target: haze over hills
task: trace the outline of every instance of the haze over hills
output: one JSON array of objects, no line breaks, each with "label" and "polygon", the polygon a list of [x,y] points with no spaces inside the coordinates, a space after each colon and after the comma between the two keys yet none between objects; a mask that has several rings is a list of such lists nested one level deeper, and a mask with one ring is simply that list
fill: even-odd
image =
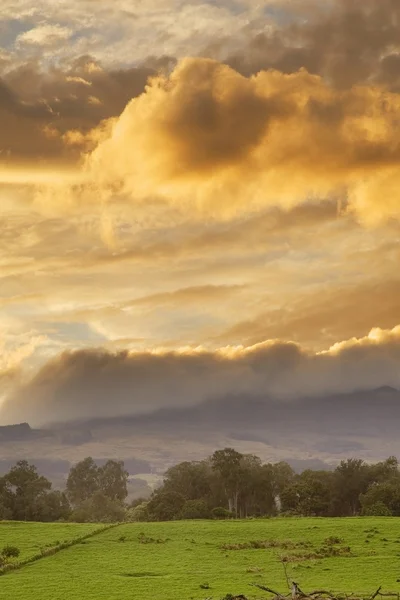
[{"label": "haze over hills", "polygon": [[255,453],[266,461],[287,460],[297,470],[308,468],[326,468],[344,458],[355,456],[370,460],[379,460],[394,454],[400,455],[400,440],[398,434],[400,419],[400,391],[389,386],[376,389],[321,397],[304,397],[294,401],[287,401],[251,396],[228,396],[184,408],[162,408],[147,414],[59,423],[37,430],[27,425],[0,427],[0,469],[21,458],[33,457],[40,468],[50,475],[55,473],[58,478],[68,471],[69,464],[90,455],[99,459],[112,458],[123,459],[132,475],[161,474],[171,465],[184,460],[200,460],[219,447],[233,446],[242,452]]}]

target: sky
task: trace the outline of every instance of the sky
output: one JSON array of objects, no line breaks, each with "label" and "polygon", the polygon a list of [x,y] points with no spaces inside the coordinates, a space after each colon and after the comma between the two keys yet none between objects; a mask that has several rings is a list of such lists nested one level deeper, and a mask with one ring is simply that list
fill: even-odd
[{"label": "sky", "polygon": [[400,4],[395,0],[60,0],[2,0],[0,35],[0,424],[28,421],[34,424],[85,417],[133,414],[167,406],[181,406],[233,393],[268,394],[285,398],[400,385],[400,44]]}]

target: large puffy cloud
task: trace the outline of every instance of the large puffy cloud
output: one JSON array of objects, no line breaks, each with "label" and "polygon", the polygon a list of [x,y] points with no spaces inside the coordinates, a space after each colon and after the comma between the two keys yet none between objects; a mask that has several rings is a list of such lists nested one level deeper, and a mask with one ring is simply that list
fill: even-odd
[{"label": "large puffy cloud", "polygon": [[375,388],[385,385],[400,386],[400,326],[390,330],[373,329],[365,338],[356,338],[336,344],[326,351],[317,354],[308,352],[295,344],[272,341],[249,347],[226,348],[213,352],[197,349],[190,349],[173,352],[157,351],[137,353],[121,352],[114,354],[101,350],[71,352],[62,354],[45,365],[32,381],[7,400],[1,411],[2,420],[8,422],[23,419],[36,424],[51,421],[145,413],[163,407],[191,406],[202,401],[229,395],[249,394],[258,396],[291,399],[306,395],[317,396],[332,393]]},{"label": "large puffy cloud", "polygon": [[400,96],[378,87],[360,87],[339,91],[304,70],[288,76],[276,71],[261,72],[249,78],[216,61],[204,59],[184,59],[170,75],[155,78],[144,94],[130,102],[118,120],[113,124],[110,137],[102,141],[89,157],[88,165],[97,184],[109,188],[109,193],[127,193],[136,199],[161,196],[193,207],[197,203],[215,213],[250,209],[252,205],[281,203],[288,208],[312,196],[347,196],[352,207],[368,222],[399,215],[400,200],[397,189],[400,152],[399,133]]},{"label": "large puffy cloud", "polygon": [[[77,159],[80,141],[92,139],[85,134],[103,119],[120,114],[129,100],[142,92],[148,75],[173,67],[176,57],[213,54],[247,76],[272,67],[283,73],[294,73],[303,67],[312,73],[319,73],[329,84],[345,89],[355,83],[384,84],[398,91],[400,78],[400,61],[397,43],[399,8],[396,0],[368,0],[356,3],[338,0],[321,5],[315,1],[305,2],[267,1],[263,3],[240,1],[234,3],[193,1],[188,4],[177,0],[142,4],[136,3],[134,9],[129,1],[114,8],[105,3],[73,2],[62,10],[62,24],[48,0],[42,0],[33,12],[22,6],[5,5],[2,26],[7,37],[12,35],[13,23],[21,22],[21,31],[17,33],[14,48],[1,51],[0,66],[5,63],[0,93],[1,159],[9,154],[16,159],[21,156],[28,159],[60,157],[64,160]],[[112,39],[100,45],[107,48],[107,54],[98,52],[105,26],[111,24]],[[156,36],[151,44],[137,44],[133,56],[131,39],[150,39],[147,30]],[[116,55],[110,48],[110,43],[126,48],[111,67],[109,57]],[[54,45],[68,37],[73,38],[70,44],[63,43],[61,55],[55,54]],[[44,58],[46,47],[51,47],[51,64]],[[206,45],[212,37],[217,50]],[[232,47],[241,49],[237,55],[229,53]],[[103,59],[108,68],[99,66],[98,58]],[[30,59],[29,48],[35,48],[35,54]],[[85,55],[89,49],[96,58]],[[226,41],[225,32],[229,32],[231,39]],[[68,129],[73,132],[63,138]],[[115,34],[119,27],[120,32],[116,40]],[[215,34],[210,34],[211,23]],[[391,183],[382,182],[390,189]],[[146,58],[154,52],[155,58]],[[9,103],[3,103],[6,94]]]}]

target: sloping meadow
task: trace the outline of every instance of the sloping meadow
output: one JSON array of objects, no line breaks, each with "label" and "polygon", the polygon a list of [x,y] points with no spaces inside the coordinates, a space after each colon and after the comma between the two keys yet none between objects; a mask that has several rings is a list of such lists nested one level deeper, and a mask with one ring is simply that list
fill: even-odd
[{"label": "sloping meadow", "polygon": [[88,523],[83,524],[71,523],[44,523],[9,521],[0,521],[0,554],[5,547],[16,547],[19,551],[19,556],[9,558],[9,564],[16,565],[48,553],[52,549],[56,548],[62,545],[66,546],[77,540],[101,530],[104,526],[100,524]]},{"label": "sloping meadow", "polygon": [[1,590],[6,598],[17,600],[54,600],[67,598],[71,600],[127,600],[133,598],[144,600],[203,600],[207,598],[218,600],[225,597],[242,595],[249,599],[267,597],[256,585],[287,592],[287,577],[298,582],[300,588],[309,591],[318,589],[370,597],[379,586],[388,591],[400,590],[400,521],[388,518],[324,519],[288,518],[239,521],[184,521],[164,523],[140,523],[124,524],[89,538],[73,546],[6,575],[0,579]]}]

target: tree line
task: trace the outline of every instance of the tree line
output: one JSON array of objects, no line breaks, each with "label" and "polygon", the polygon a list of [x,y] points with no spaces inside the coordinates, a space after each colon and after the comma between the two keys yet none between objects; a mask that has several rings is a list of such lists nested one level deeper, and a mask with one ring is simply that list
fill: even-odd
[{"label": "tree line", "polygon": [[52,483],[45,477],[39,474],[36,467],[25,460],[18,461],[4,476],[0,477],[0,519],[7,520],[53,522],[51,521],[98,522],[116,522],[125,520],[126,510],[125,501],[128,495],[127,486],[129,473],[125,470],[123,461],[108,460],[103,466],[99,467],[92,458],[88,457],[75,465],[70,469],[64,491],[52,490]]},{"label": "tree line", "polygon": [[149,501],[137,507],[137,516],[149,520],[165,520],[183,518],[205,518],[211,516],[229,516],[235,518],[274,516],[305,516],[332,517],[366,515],[400,516],[400,472],[397,458],[391,457],[379,463],[369,464],[360,459],[351,458],[343,461],[333,470],[307,470],[297,475],[287,462],[263,464],[260,458],[254,455],[242,454],[231,448],[215,451],[207,460],[196,462],[184,462],[171,468],[166,472],[163,485],[155,491]]},{"label": "tree line", "polygon": [[259,457],[251,454],[243,454],[231,448],[216,451],[205,460],[180,463],[167,470],[163,482],[149,498],[137,500],[129,504],[127,485],[129,475],[122,461],[110,460],[100,467],[89,457],[75,464],[69,472],[64,491],[53,490],[51,482],[39,474],[35,466],[21,460],[0,479],[0,519],[38,521],[72,520],[77,522],[160,521],[183,519],[235,518],[282,516],[306,516],[329,517],[354,516],[400,516],[400,471],[397,457],[390,457],[384,461],[373,464],[354,458],[344,460],[333,470],[307,470],[297,475],[287,462],[263,463]]}]

